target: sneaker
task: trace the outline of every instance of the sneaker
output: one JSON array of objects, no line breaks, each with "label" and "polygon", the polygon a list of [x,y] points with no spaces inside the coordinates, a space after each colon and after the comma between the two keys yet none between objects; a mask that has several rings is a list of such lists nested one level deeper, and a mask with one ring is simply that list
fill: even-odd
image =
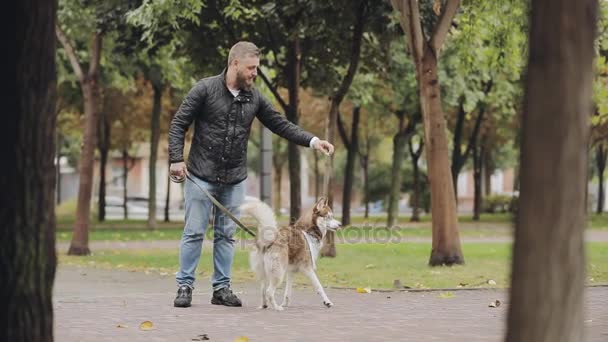
[{"label": "sneaker", "polygon": [[211,304],[218,305],[223,305],[233,307],[241,307],[242,304],[239,298],[234,294],[230,288],[226,287],[220,289],[213,292],[213,296],[211,300]]},{"label": "sneaker", "polygon": [[177,291],[177,295],[174,301],[174,306],[177,307],[189,307],[191,306],[192,296],[192,288],[186,285],[181,285]]}]

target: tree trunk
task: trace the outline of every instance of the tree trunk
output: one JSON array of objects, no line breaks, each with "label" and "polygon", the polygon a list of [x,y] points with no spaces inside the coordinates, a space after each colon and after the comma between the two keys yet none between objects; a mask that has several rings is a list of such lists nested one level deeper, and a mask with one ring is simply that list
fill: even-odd
[{"label": "tree trunk", "polygon": [[368,155],[366,154],[363,158],[362,164],[363,170],[363,183],[365,203],[365,209],[364,218],[369,218],[369,193],[370,195],[369,186],[369,168]]},{"label": "tree trunk", "polygon": [[90,53],[89,70],[85,73],[82,69],[77,56],[68,38],[57,24],[54,29],[58,39],[62,44],[80,84],[84,102],[85,122],[79,167],[79,186],[75,224],[71,243],[68,251],[68,255],[90,255],[88,244],[88,232],[90,221],[90,214],[93,179],[94,153],[96,145],[97,133],[98,92],[98,80],[103,33],[97,30],[93,35]]},{"label": "tree trunk", "polygon": [[477,144],[477,138],[472,150],[473,154],[473,166],[474,188],[474,196],[473,221],[479,221],[481,212],[482,196],[482,158],[484,147]]},{"label": "tree trunk", "polygon": [[433,233],[432,238],[432,250],[429,262],[430,266],[460,264],[464,263],[459,236],[457,220],[456,204],[454,200],[454,186],[451,176],[448,154],[448,147],[446,133],[446,123],[441,105],[440,89],[437,71],[437,59],[429,45],[425,43],[423,56],[418,74],[419,78],[422,108],[424,120],[426,153],[428,169],[428,174],[431,192],[431,206]]},{"label": "tree trunk", "polygon": [[315,199],[315,203],[319,200],[320,192],[320,175],[319,158],[319,154],[317,153],[313,153],[314,163],[314,183],[315,181],[314,187]]},{"label": "tree trunk", "polygon": [[98,140],[98,148],[100,155],[100,168],[99,170],[100,178],[98,196],[98,221],[105,221],[105,215],[106,203],[105,199],[106,195],[106,169],[110,145],[110,131],[111,127],[107,115],[108,115],[105,111],[100,113],[98,128],[99,139]]},{"label": "tree trunk", "polygon": [[[491,178],[493,171],[491,165],[491,155],[489,149],[483,148],[482,159],[483,167],[482,165],[484,184],[484,196],[491,196]],[[514,181],[515,184],[515,178]]]},{"label": "tree trunk", "polygon": [[606,161],[607,157],[608,149],[605,148],[603,144],[599,144],[596,149],[596,163],[598,174],[598,178],[599,182],[598,187],[598,197],[596,213],[600,215],[603,211],[605,202],[604,173],[606,165]]},{"label": "tree trunk", "polygon": [[585,265],[584,231],[586,220],[585,192],[588,167],[587,145],[589,133],[593,71],[594,42],[597,10],[597,0],[570,1],[534,0],[532,3],[526,90],[522,122],[521,169],[521,192],[516,223],[510,301],[506,341],[584,341],[584,301]]},{"label": "tree trunk", "polygon": [[106,168],[109,150],[105,149],[100,149],[100,168],[99,170],[100,174],[100,178],[98,196],[98,221],[101,222],[105,221],[105,215],[106,203],[105,199],[106,195]]},{"label": "tree trunk", "polygon": [[162,93],[162,81],[153,69],[149,74],[153,88],[154,94],[151,124],[150,158],[149,163],[149,184],[148,207],[148,221],[147,223],[148,229],[157,229],[156,210],[156,163],[158,155],[158,147],[160,136],[160,122]]},{"label": "tree trunk", "polygon": [[424,141],[420,141],[420,143],[417,151],[414,150],[413,141],[412,142],[413,137],[412,135],[408,141],[408,145],[411,158],[412,162],[413,172],[413,192],[411,204],[412,208],[412,215],[410,219],[411,222],[420,222],[420,175],[419,166],[418,162],[423,150],[424,146]]},{"label": "tree trunk", "polygon": [[85,113],[85,127],[79,165],[79,186],[76,215],[76,220],[70,246],[68,251],[68,255],[90,255],[90,250],[88,246],[88,239],[93,179],[94,154],[97,137],[97,99],[98,93],[97,76],[89,78],[81,87],[83,92]]},{"label": "tree trunk", "polygon": [[56,185],[55,189],[56,193],[55,192],[56,198],[56,204],[58,205],[60,204],[62,199],[61,196],[61,167],[60,163],[62,155],[61,152],[61,147],[63,143],[62,135],[58,134],[57,133],[56,148],[56,162],[55,169],[56,173],[55,177],[56,181]]},{"label": "tree trunk", "polygon": [[452,161],[450,166],[451,170],[452,182],[454,185],[454,192],[456,203],[458,203],[458,190],[457,186],[458,182],[458,176],[463,166],[466,161],[466,156],[462,152],[462,147],[461,149],[463,130],[466,113],[464,109],[464,95],[459,100],[458,113],[453,135],[453,142]]},{"label": "tree trunk", "polygon": [[354,182],[354,170],[356,159],[358,144],[358,129],[360,118],[360,107],[355,107],[353,110],[353,116],[351,130],[351,136],[350,143],[347,149],[347,156],[343,189],[343,200],[342,225],[346,226],[350,225],[350,217],[351,203],[352,189]]},{"label": "tree trunk", "polygon": [[[341,103],[348,91],[356,74],[360,58],[361,45],[364,28],[367,18],[367,13],[368,9],[366,0],[359,0],[356,12],[356,18],[353,27],[353,32],[351,50],[348,69],[335,93],[331,96],[331,105],[326,130],[326,135],[329,142],[335,142],[335,133],[339,109]],[[326,166],[323,185],[323,191],[327,197],[329,206],[333,208],[333,169],[334,155],[332,154],[328,159]],[[323,245],[319,255],[326,257],[335,257],[337,254],[335,244],[335,232],[329,230],[325,237]]]},{"label": "tree trunk", "polygon": [[[171,185],[171,181],[167,180],[166,193],[165,199],[164,216],[164,222],[170,222],[170,216],[169,214],[170,210],[169,205],[170,207],[170,195]],[[170,161],[168,164],[170,168]]]},{"label": "tree trunk", "polygon": [[403,132],[405,115],[402,111],[397,115],[399,119],[399,131],[393,136],[393,157],[391,173],[391,189],[389,194],[388,207],[387,228],[391,229],[395,223],[398,213],[398,206],[401,190],[401,180],[402,182],[401,168],[405,155],[405,145],[406,141]]},{"label": "tree trunk", "polygon": [[[289,121],[298,125],[299,117],[299,93],[301,66],[301,60],[300,39],[296,36],[290,43],[288,49],[288,81],[289,103],[289,109],[286,114]],[[300,152],[297,145],[289,140],[288,145],[288,163],[290,187],[290,223],[294,223],[301,215],[301,181],[300,177],[301,169]]]},{"label": "tree trunk", "polygon": [[281,193],[282,193],[281,189],[282,181],[282,165],[278,168],[275,164],[274,166],[274,170],[275,174],[273,180],[273,186],[275,190],[275,192],[273,196],[274,204],[275,215],[279,216],[281,213],[280,208],[281,210],[282,202]]},{"label": "tree trunk", "polygon": [[128,173],[129,169],[128,164],[129,156],[128,152],[126,148],[123,148],[122,154],[123,164],[123,216],[124,220],[128,220],[128,208],[127,203],[128,197],[127,199],[128,190],[127,192],[128,178]]},{"label": "tree trunk", "polygon": [[54,33],[56,1],[29,1],[17,2],[17,13],[27,14],[16,20],[16,73],[15,110],[9,115],[4,115],[0,144],[5,165],[0,180],[2,209],[0,215],[0,295],[4,314],[0,328],[0,341],[53,341],[53,314],[52,291],[56,268],[55,235],[55,173],[56,93],[55,40]]}]

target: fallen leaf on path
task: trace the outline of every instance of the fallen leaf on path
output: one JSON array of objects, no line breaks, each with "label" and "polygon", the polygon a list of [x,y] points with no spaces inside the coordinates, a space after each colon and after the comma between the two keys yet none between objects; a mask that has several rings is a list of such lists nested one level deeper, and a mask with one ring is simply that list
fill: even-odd
[{"label": "fallen leaf on path", "polygon": [[247,342],[249,341],[248,337],[244,336],[240,336],[238,337],[233,341],[236,342]]},{"label": "fallen leaf on path", "polygon": [[126,325],[121,324],[117,324],[117,326],[115,327],[120,328],[128,328],[128,326]]},{"label": "fallen leaf on path", "polygon": [[367,287],[363,288],[361,287],[359,287],[356,289],[357,293],[372,293],[371,288]]},{"label": "fallen leaf on path", "polygon": [[152,330],[153,328],[153,323],[150,321],[145,321],[141,323],[140,322],[139,328],[142,330]]},{"label": "fallen leaf on path", "polygon": [[444,292],[440,293],[439,297],[445,299],[452,298],[456,296],[451,292],[447,291],[449,292]]},{"label": "fallen leaf on path", "polygon": [[492,302],[489,305],[489,307],[496,308],[500,306],[501,304],[502,303],[498,300],[496,300]]}]

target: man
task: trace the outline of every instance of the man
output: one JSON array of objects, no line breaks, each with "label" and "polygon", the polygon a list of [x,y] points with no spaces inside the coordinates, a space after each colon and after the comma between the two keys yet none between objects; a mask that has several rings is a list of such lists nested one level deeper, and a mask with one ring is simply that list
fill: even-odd
[{"label": "man", "polygon": [[[171,123],[169,135],[170,174],[180,178],[188,173],[199,186],[207,190],[235,216],[239,217],[239,208],[244,199],[244,181],[247,176],[246,158],[247,154],[247,143],[253,119],[257,117],[265,126],[280,136],[300,145],[320,150],[327,154],[333,154],[333,145],[312,135],[289,121],[274,110],[270,103],[254,86],[258,68],[260,51],[252,42],[239,42],[230,49],[227,68],[219,75],[202,79],[188,93]],[[187,178],[184,191],[185,201],[185,226],[180,245],[180,269],[176,276],[178,291],[173,305],[177,307],[187,307],[191,305],[193,284],[195,280],[195,272],[201,252],[202,244],[213,202]],[[236,224],[220,210],[215,210],[213,259],[214,271],[212,278],[213,293],[211,304],[241,307],[241,301],[230,289],[231,270],[234,253],[234,238]],[[194,133],[187,166],[183,158],[185,132],[194,121]]]}]

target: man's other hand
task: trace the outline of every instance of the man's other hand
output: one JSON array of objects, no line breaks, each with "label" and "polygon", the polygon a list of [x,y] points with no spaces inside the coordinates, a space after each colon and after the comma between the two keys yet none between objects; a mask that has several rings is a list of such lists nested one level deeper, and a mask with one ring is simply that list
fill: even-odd
[{"label": "man's other hand", "polygon": [[334,152],[334,147],[332,144],[325,140],[317,140],[314,145],[314,149],[319,150],[326,154],[328,156],[332,155]]},{"label": "man's other hand", "polygon": [[170,166],[170,173],[171,175],[181,179],[185,177],[187,173],[186,165],[185,162],[180,162],[176,163],[172,163]]}]

